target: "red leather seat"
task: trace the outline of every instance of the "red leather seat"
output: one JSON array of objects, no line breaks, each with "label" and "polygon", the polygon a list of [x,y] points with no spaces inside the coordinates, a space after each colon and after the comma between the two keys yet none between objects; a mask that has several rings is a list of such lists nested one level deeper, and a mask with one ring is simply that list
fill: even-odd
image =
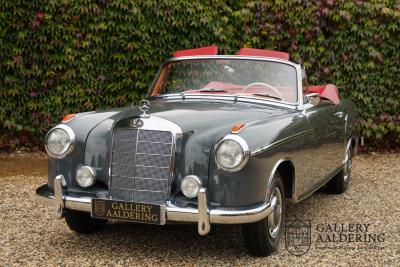
[{"label": "red leather seat", "polygon": [[331,84],[325,84],[327,85],[323,85],[309,86],[309,92],[312,93],[319,93],[320,97],[323,98],[330,100],[336,105],[338,105],[340,102],[340,98],[339,94],[338,89],[335,85]]}]

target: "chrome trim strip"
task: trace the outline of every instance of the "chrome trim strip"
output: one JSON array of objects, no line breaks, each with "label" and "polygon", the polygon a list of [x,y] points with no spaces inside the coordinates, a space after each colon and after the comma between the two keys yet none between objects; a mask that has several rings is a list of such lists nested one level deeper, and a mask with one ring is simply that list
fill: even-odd
[{"label": "chrome trim strip", "polygon": [[[154,154],[142,153],[135,153],[137,154],[139,155],[143,155],[158,156],[168,156],[168,157],[172,155],[166,154]],[[111,152],[116,152],[120,154],[136,154],[133,152],[126,152],[114,151],[114,150]]]},{"label": "chrome trim strip", "polygon": [[[135,172],[136,172],[137,153],[135,152],[137,152],[138,144],[139,134],[139,130],[137,130],[136,133],[135,151],[134,155],[135,169],[134,173]],[[133,182],[133,188],[135,188],[136,184],[136,179],[134,179]],[[132,193],[132,198],[136,197],[135,196],[135,194],[133,191]],[[110,189],[110,197],[111,195],[111,187]],[[111,176],[111,180],[112,178],[114,176]],[[146,112],[143,113],[146,114]],[[133,165],[128,165],[131,166]],[[117,163],[116,165],[118,165]]]},{"label": "chrome trim strip", "polygon": [[254,156],[264,152],[271,148],[289,141],[292,139],[304,134],[309,133],[307,132],[312,132],[312,129],[307,129],[309,130],[302,131],[292,135],[279,140],[272,143],[268,145],[257,149],[251,152],[251,156]]},{"label": "chrome trim strip", "polygon": [[171,168],[169,167],[161,167],[157,166],[145,165],[134,165],[137,166],[143,167],[158,168]]},{"label": "chrome trim strip", "polygon": [[119,188],[120,189],[131,191],[135,191],[146,192],[151,192],[160,193],[164,193],[164,191],[148,190],[143,190],[128,188],[121,188],[123,187]]},{"label": "chrome trim strip", "polygon": [[[166,144],[170,145],[174,143],[157,142],[151,141],[138,141],[138,143],[147,143],[162,144]],[[164,130],[159,130],[162,131]]]},{"label": "chrome trim strip", "polygon": [[[200,226],[204,223],[204,231],[200,231],[199,234],[206,234],[208,228],[209,230],[208,224],[239,224],[256,222],[265,218],[272,213],[272,209],[270,203],[263,203],[248,207],[224,208],[209,209],[207,199],[206,188],[200,188],[199,197],[199,208],[194,208],[190,207],[184,208],[178,207],[167,201],[165,208],[165,221],[188,222],[194,222],[201,223]],[[91,197],[75,197],[66,195],[62,197],[65,208],[73,210],[77,210],[91,213]],[[47,186],[41,186],[36,191],[36,200],[41,204],[54,207],[55,197],[53,193],[48,191]],[[162,207],[162,217],[163,215],[163,204]]]},{"label": "chrome trim strip", "polygon": [[[118,176],[121,177],[129,179],[136,179],[134,178],[143,179],[158,180],[169,180],[167,179],[156,178],[144,177],[136,177],[122,176]],[[112,177],[115,176],[117,175],[112,175]]]},{"label": "chrome trim strip", "polygon": [[[150,143],[163,144],[167,144],[171,145],[172,143],[157,142],[151,141],[137,141],[136,139],[137,143]],[[120,139],[116,141],[121,142],[131,142],[136,140],[130,139],[132,140],[126,139]],[[133,129],[131,128],[118,128],[121,129]],[[121,153],[130,153],[128,152],[118,152]],[[142,128],[137,128],[140,129],[144,129]],[[162,129],[161,131],[163,131]]]},{"label": "chrome trim strip", "polygon": [[[135,189],[126,189],[129,190],[143,192],[153,192],[158,193],[162,193],[165,191],[153,190],[149,190]],[[123,187],[122,189],[124,189]]]},{"label": "chrome trim strip", "polygon": [[168,154],[157,154],[143,153],[135,153],[138,155],[145,155],[158,156],[162,156],[169,157],[172,155]]},{"label": "chrome trim strip", "polygon": [[[214,93],[213,95],[207,94],[185,94],[184,96],[184,100],[188,99],[201,100],[207,99],[215,100],[239,102],[260,104],[265,105],[267,104],[292,109],[297,109],[297,105],[284,102],[279,102],[268,99],[264,100],[254,99],[256,98],[242,96],[222,95],[216,96]],[[182,100],[182,96],[183,95],[180,94],[176,95],[164,95],[166,96],[161,95],[159,96],[166,100]]]},{"label": "chrome trim strip", "polygon": [[[147,165],[134,165],[137,166],[143,167],[158,168],[170,168],[168,167],[162,167]],[[129,164],[113,163],[112,164],[112,165],[127,166],[134,166],[130,164]],[[115,175],[110,175],[113,176]]]},{"label": "chrome trim strip", "polygon": [[147,180],[169,180],[167,179],[158,178],[144,177],[138,177],[140,176],[136,177],[135,178]]}]

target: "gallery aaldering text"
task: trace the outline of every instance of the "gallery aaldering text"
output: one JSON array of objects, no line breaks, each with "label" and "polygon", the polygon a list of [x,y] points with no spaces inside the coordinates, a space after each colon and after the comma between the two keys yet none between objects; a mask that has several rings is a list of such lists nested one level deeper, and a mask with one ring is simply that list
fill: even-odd
[{"label": "gallery aaldering text", "polygon": [[327,243],[331,242],[336,243],[347,242],[351,243],[352,242],[385,242],[385,233],[371,233],[370,228],[371,224],[349,223],[342,223],[338,224],[334,223],[332,224],[317,224],[316,228],[318,236],[316,242]]}]

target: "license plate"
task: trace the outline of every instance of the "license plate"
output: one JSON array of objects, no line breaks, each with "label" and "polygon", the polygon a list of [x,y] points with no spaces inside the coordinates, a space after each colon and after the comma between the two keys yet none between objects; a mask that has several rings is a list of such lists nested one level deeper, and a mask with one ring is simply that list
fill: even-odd
[{"label": "license plate", "polygon": [[91,216],[95,218],[110,219],[120,220],[140,223],[157,224],[165,224],[165,210],[164,206],[158,205],[141,203],[137,203],[122,201],[103,199],[92,199]]}]

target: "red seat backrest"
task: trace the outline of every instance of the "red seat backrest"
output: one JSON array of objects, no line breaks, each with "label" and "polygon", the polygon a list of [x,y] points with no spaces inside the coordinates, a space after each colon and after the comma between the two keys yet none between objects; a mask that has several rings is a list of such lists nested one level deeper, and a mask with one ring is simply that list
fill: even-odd
[{"label": "red seat backrest", "polygon": [[237,55],[250,56],[257,56],[270,57],[282,59],[287,60],[289,60],[290,56],[288,53],[284,52],[268,50],[259,49],[251,48],[241,48],[237,53]]},{"label": "red seat backrest", "polygon": [[312,93],[317,93],[321,94],[325,87],[325,85],[310,85],[309,88],[309,92]]},{"label": "red seat backrest", "polygon": [[319,93],[320,97],[323,98],[330,100],[336,105],[337,105],[340,103],[340,99],[338,90],[336,86],[332,84],[325,84],[327,85],[309,86],[309,92],[312,93]]},{"label": "red seat backrest", "polygon": [[175,51],[173,54],[173,57],[193,56],[204,55],[217,55],[218,53],[218,46],[214,45],[212,45],[210,46],[192,49],[182,50]]}]

